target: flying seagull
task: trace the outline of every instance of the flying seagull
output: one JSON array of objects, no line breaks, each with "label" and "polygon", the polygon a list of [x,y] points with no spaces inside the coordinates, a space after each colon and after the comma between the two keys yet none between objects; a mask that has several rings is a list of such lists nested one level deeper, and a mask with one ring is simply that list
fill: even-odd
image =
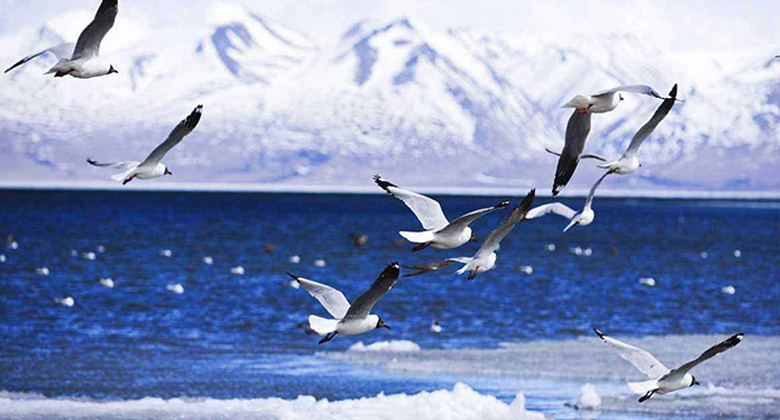
[{"label": "flying seagull", "polygon": [[70,43],[60,44],[24,58],[16,63],[5,71],[6,73],[23,64],[46,53],[51,53],[59,60],[46,74],[54,74],[54,78],[69,75],[75,78],[85,79],[117,73],[113,66],[99,57],[100,43],[114,24],[118,11],[118,0],[103,0],[93,20],[81,33],[76,44]]},{"label": "flying seagull", "polygon": [[86,159],[89,164],[99,167],[109,167],[124,170],[124,172],[112,176],[113,180],[121,182],[124,185],[136,178],[141,179],[151,179],[161,177],[165,175],[172,175],[167,166],[160,162],[166,153],[175,146],[186,136],[192,132],[200,120],[202,109],[202,105],[198,105],[189,116],[180,122],[173,130],[165,141],[154,149],[148,157],[143,162],[131,161],[101,163],[90,158]]},{"label": "flying seagull", "polygon": [[477,274],[485,272],[494,268],[497,258],[496,250],[498,250],[501,240],[513,230],[516,224],[524,220],[526,214],[532,205],[535,194],[535,190],[531,190],[523,200],[520,205],[515,206],[505,221],[497,228],[489,234],[476,254],[472,257],[461,257],[451,258],[439,263],[415,266],[411,268],[417,271],[408,275],[409,276],[417,275],[437,270],[441,268],[456,263],[464,264],[455,274],[462,274],[469,271],[468,280],[473,280]]},{"label": "flying seagull", "polygon": [[648,85],[624,85],[599,92],[590,96],[577,95],[561,107],[566,108],[575,108],[578,113],[605,113],[614,110],[624,98],[619,92],[628,92],[642,94],[654,97],[660,99],[665,99]]},{"label": "flying seagull", "polygon": [[387,266],[374,282],[369,290],[360,295],[351,305],[344,295],[339,291],[327,285],[319,283],[288,273],[296,281],[308,291],[311,296],[318,300],[334,319],[328,319],[313,315],[308,316],[311,329],[321,335],[326,335],[318,343],[322,344],[329,341],[339,333],[347,335],[358,335],[382,327],[389,329],[391,328],[380,316],[370,313],[373,307],[381,297],[385,295],[396,283],[399,275],[399,266],[396,261]]},{"label": "flying seagull", "polygon": [[582,210],[579,213],[560,202],[555,202],[541,205],[528,211],[525,218],[528,219],[535,219],[550,214],[555,214],[569,219],[570,223],[564,228],[563,232],[567,232],[572,226],[587,226],[595,219],[595,213],[592,209],[592,203],[596,190],[605,177],[610,174],[607,172],[599,178],[599,179],[591,188]]},{"label": "flying seagull", "polygon": [[559,154],[549,150],[547,151],[558,156],[559,155],[552,192],[553,196],[557,195],[568,183],[576,169],[580,159],[585,158],[593,157],[593,155],[583,155],[584,146],[591,127],[591,113],[580,113],[575,111],[571,116],[567,124],[565,136],[565,144],[562,152]]},{"label": "flying seagull", "polygon": [[400,235],[410,242],[419,244],[412,249],[416,252],[432,245],[435,249],[451,249],[459,247],[470,241],[476,241],[469,225],[479,218],[499,209],[509,206],[509,201],[505,200],[491,207],[479,209],[466,214],[451,222],[445,216],[438,202],[426,196],[401,188],[378,175],[374,175],[374,180],[383,190],[402,201],[412,210],[426,231],[418,232],[399,231]]},{"label": "flying seagull", "polygon": [[637,394],[644,394],[638,399],[640,403],[646,401],[656,393],[665,394],[696,385],[701,385],[689,371],[694,367],[718,354],[730,349],[740,343],[744,334],[739,333],[710,348],[695,359],[686,363],[679,367],[671,370],[666,367],[647,351],[630,345],[612,338],[595,328],[595,333],[606,343],[615,349],[623,359],[627,360],[650,379],[649,381],[633,383],[628,383],[629,388]]},{"label": "flying seagull", "polygon": [[672,108],[675,102],[677,93],[677,84],[675,84],[669,94],[669,97],[664,99],[649,121],[641,127],[632,139],[628,148],[621,158],[616,161],[604,164],[598,167],[608,169],[608,173],[613,173],[625,175],[635,172],[641,165],[637,157],[638,150],[642,143],[668,114]]}]

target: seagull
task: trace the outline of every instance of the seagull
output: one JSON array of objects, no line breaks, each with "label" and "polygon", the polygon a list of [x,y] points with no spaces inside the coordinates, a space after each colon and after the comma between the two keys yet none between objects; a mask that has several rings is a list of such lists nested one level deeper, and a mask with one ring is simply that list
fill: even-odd
[{"label": "seagull", "polygon": [[16,63],[5,71],[5,74],[33,59],[47,53],[54,55],[59,60],[46,74],[54,74],[54,77],[62,77],[69,75],[75,78],[85,79],[102,76],[114,73],[118,73],[111,64],[99,58],[99,49],[102,40],[114,24],[118,11],[118,0],[103,0],[92,22],[82,31],[76,43],[63,43],[26,57]]},{"label": "seagull", "polygon": [[67,297],[61,298],[56,298],[55,297],[54,302],[59,305],[69,307],[73,307],[75,303],[75,301],[72,297],[68,296]]},{"label": "seagull", "polygon": [[168,284],[166,287],[167,290],[175,294],[183,294],[184,292],[184,287],[180,284]]},{"label": "seagull", "polygon": [[585,143],[591,127],[591,113],[580,113],[575,111],[571,116],[567,124],[565,136],[565,144],[562,152],[558,153],[548,149],[546,149],[549,153],[559,156],[555,176],[552,192],[553,196],[557,195],[568,183],[575,171],[580,159],[591,158],[599,159],[603,161],[605,159],[589,154],[583,154]]},{"label": "seagull", "polygon": [[624,98],[619,92],[627,92],[643,94],[660,99],[665,99],[652,88],[646,85],[624,85],[599,92],[590,96],[577,95],[561,107],[564,108],[575,108],[577,113],[605,113],[614,110]]},{"label": "seagull", "polygon": [[645,394],[637,401],[641,403],[651,398],[655,393],[665,394],[696,385],[701,385],[689,371],[694,367],[718,354],[723,352],[739,344],[744,336],[741,332],[708,349],[697,358],[675,369],[670,370],[666,367],[647,351],[630,345],[612,338],[595,328],[595,333],[606,343],[618,351],[621,357],[628,361],[648,377],[650,381],[632,383],[628,383],[629,388],[639,394]]},{"label": "seagull", "polygon": [[437,334],[442,332],[442,328],[440,324],[435,318],[431,326],[430,327],[430,331]]},{"label": "seagull", "polygon": [[318,343],[322,344],[328,342],[339,333],[347,335],[355,335],[362,334],[380,327],[391,329],[380,316],[370,313],[373,307],[381,297],[385,295],[396,283],[399,274],[399,266],[396,261],[387,266],[374,282],[369,290],[360,295],[352,305],[341,292],[327,285],[312,281],[293,274],[286,273],[307,290],[310,295],[319,301],[334,319],[327,319],[311,314],[308,319],[311,328],[320,335],[326,335]]},{"label": "seagull", "polygon": [[115,284],[113,280],[114,279],[108,278],[100,278],[99,280],[99,284],[106,288],[110,288],[111,289],[115,287]]},{"label": "seagull", "polygon": [[570,223],[564,228],[563,232],[566,232],[574,226],[586,226],[592,223],[595,217],[595,213],[591,208],[595,192],[598,187],[605,177],[611,173],[607,172],[599,178],[599,179],[592,187],[581,211],[577,212],[564,204],[559,202],[548,203],[534,208],[527,212],[525,219],[535,219],[550,214],[555,214],[561,216],[570,220]]},{"label": "seagull", "polygon": [[401,188],[377,175],[373,178],[375,183],[389,194],[404,202],[413,212],[421,223],[425,231],[419,232],[399,231],[400,235],[410,242],[420,244],[412,248],[414,252],[419,251],[429,246],[439,249],[453,249],[475,240],[470,224],[479,218],[509,205],[509,201],[505,200],[491,207],[476,210],[466,214],[451,222],[445,216],[438,202],[426,196]]},{"label": "seagull", "polygon": [[528,195],[524,198],[520,205],[515,206],[505,221],[497,228],[491,232],[485,240],[480,248],[473,257],[459,257],[451,258],[439,263],[415,266],[411,268],[417,271],[408,275],[409,276],[423,274],[455,263],[459,263],[464,265],[455,273],[459,275],[469,271],[468,280],[472,280],[480,273],[488,271],[494,268],[497,257],[496,251],[498,250],[501,240],[514,229],[515,225],[523,220],[531,205],[535,196],[535,190],[531,190]]},{"label": "seagull", "polygon": [[124,170],[124,172],[112,176],[113,180],[121,182],[124,185],[136,178],[141,179],[151,179],[161,177],[165,175],[172,175],[167,166],[160,162],[168,151],[178,144],[182,139],[194,130],[201,118],[202,105],[198,105],[189,116],[180,122],[173,130],[165,141],[154,149],[148,157],[143,162],[129,161],[105,163],[100,163],[90,158],[86,159],[89,164],[99,167],[109,167]]},{"label": "seagull", "polygon": [[628,148],[621,158],[616,161],[604,164],[598,167],[606,169],[611,173],[625,175],[633,173],[641,166],[637,156],[638,150],[642,143],[668,114],[675,103],[677,92],[677,84],[675,84],[669,94],[669,98],[665,98],[648,122],[642,126],[632,139]]}]

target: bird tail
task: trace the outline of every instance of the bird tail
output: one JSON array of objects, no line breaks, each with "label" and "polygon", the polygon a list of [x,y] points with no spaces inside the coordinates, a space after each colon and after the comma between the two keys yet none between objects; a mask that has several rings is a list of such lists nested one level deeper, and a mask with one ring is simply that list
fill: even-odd
[{"label": "bird tail", "polygon": [[605,169],[612,169],[613,166],[616,165],[617,161],[613,161],[611,162],[605,163],[597,166],[600,168]]},{"label": "bird tail", "polygon": [[434,240],[434,235],[432,231],[415,232],[401,231],[400,230],[399,234],[408,241],[414,243],[425,243],[430,242]]},{"label": "bird tail", "polygon": [[335,331],[339,321],[335,319],[327,319],[314,315],[310,315],[308,320],[311,328],[313,330],[320,335],[325,335]]},{"label": "bird tail", "polygon": [[114,181],[121,182],[122,182],[128,177],[136,170],[137,166],[138,165],[134,165],[129,168],[124,172],[113,175],[111,177]]},{"label": "bird tail", "polygon": [[658,380],[648,380],[650,381],[638,382],[631,382],[627,383],[628,387],[636,394],[644,394],[650,391],[654,390],[658,388]]},{"label": "bird tail", "polygon": [[568,108],[587,109],[591,105],[589,100],[585,96],[577,95],[565,104],[560,107],[564,108]]}]

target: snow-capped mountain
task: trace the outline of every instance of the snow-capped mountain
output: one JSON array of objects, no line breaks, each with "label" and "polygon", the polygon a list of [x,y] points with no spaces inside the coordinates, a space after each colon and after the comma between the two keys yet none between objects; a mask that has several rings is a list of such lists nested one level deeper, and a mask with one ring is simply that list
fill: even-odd
[{"label": "snow-capped mountain", "polygon": [[[469,29],[433,30],[420,21],[404,17],[381,22],[360,21],[336,39],[317,39],[238,5],[212,4],[207,19],[182,14],[183,22],[157,21],[137,13],[122,14],[104,42],[102,53],[121,73],[93,80],[54,79],[40,75],[53,64],[53,58],[38,59],[0,78],[0,169],[0,180],[104,180],[109,174],[84,164],[85,157],[142,159],[197,103],[204,103],[204,116],[197,130],[165,158],[179,182],[266,183],[352,187],[368,184],[375,171],[407,185],[522,188],[536,186],[547,191],[552,181],[556,159],[543,148],[561,149],[569,111],[558,107],[571,97],[622,84],[647,83],[663,93],[679,82],[681,102],[642,148],[643,170],[631,177],[615,177],[608,182],[623,189],[780,190],[777,125],[780,114],[780,64],[767,57],[741,63],[741,72],[719,70],[714,59],[666,57],[661,49],[630,35],[590,36],[573,39],[551,39],[531,34],[488,33]],[[587,151],[618,158],[635,131],[649,118],[659,101],[630,93],[615,112],[594,116]],[[0,33],[0,61],[9,65],[28,53],[77,37],[78,29],[91,18],[88,10],[76,10],[68,18],[43,23],[15,33]],[[586,161],[571,182],[571,190],[588,188],[599,170]],[[698,77],[703,67],[709,72],[706,78]]]}]

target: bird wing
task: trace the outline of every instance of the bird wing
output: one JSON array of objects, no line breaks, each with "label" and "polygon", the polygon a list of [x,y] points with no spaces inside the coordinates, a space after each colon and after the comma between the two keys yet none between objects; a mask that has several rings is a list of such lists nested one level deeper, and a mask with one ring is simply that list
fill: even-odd
[{"label": "bird wing", "polygon": [[128,169],[133,166],[137,166],[141,163],[137,161],[129,161],[107,162],[98,162],[91,158],[87,158],[87,161],[90,165],[98,167],[108,167],[118,169]]},{"label": "bird wing", "polygon": [[562,203],[558,202],[554,202],[538,206],[528,211],[525,218],[528,219],[533,219],[541,217],[552,213],[566,218],[571,219],[577,212]]},{"label": "bird wing", "polygon": [[445,228],[449,223],[441,208],[440,204],[437,201],[425,196],[399,187],[385,180],[380,175],[375,175],[374,178],[375,183],[388,193],[402,201],[411,209],[426,230],[439,230]]},{"label": "bird wing", "polygon": [[10,67],[6,69],[4,73],[8,73],[15,68],[24,64],[29,61],[38,57],[44,54],[49,53],[53,54],[58,60],[71,58],[76,44],[70,43],[64,43],[46,49],[37,53],[28,56],[20,60]]},{"label": "bird wing", "polygon": [[500,209],[507,207],[511,203],[507,200],[505,200],[491,207],[476,210],[463,215],[449,224],[443,229],[439,231],[443,233],[452,230],[460,230],[470,225],[474,221],[479,218]]},{"label": "bird wing", "polygon": [[675,84],[669,94],[669,98],[665,98],[648,122],[639,129],[632,139],[628,148],[624,155],[626,157],[635,156],[642,143],[668,114],[674,105],[677,93],[677,85]]},{"label": "bird wing", "polygon": [[190,115],[183,120],[174,128],[165,141],[152,151],[150,155],[142,162],[141,166],[153,166],[160,162],[167,152],[176,145],[186,136],[192,132],[197,125],[201,117],[202,109],[202,105],[198,105],[192,112]]},{"label": "bird wing", "polygon": [[586,200],[584,208],[585,207],[589,207],[592,203],[595,193],[597,189],[606,176],[607,176],[612,172],[605,172],[597,181],[592,187]]},{"label": "bird wing", "polygon": [[595,97],[607,95],[616,93],[620,91],[626,92],[637,93],[655,97],[656,98],[665,99],[651,87],[646,85],[622,85],[617,87],[599,92],[591,96]]},{"label": "bird wing", "polygon": [[338,290],[330,286],[313,281],[288,273],[295,280],[313,297],[320,302],[325,309],[336,319],[340,319],[344,318],[350,308],[350,304],[346,297]]},{"label": "bird wing", "polygon": [[585,143],[591,127],[591,112],[581,113],[577,110],[575,110],[568,121],[565,136],[565,144],[557,164],[553,189],[553,195],[557,195],[567,184],[573,175],[579,162],[580,156],[584,149]]},{"label": "bird wing", "polygon": [[686,363],[678,368],[674,369],[670,374],[676,374],[683,375],[699,364],[713,357],[718,354],[730,349],[740,343],[744,335],[743,333],[738,333],[719,343],[711,347],[695,359]]},{"label": "bird wing", "polygon": [[93,20],[81,33],[77,41],[73,54],[72,59],[94,57],[98,55],[101,42],[104,37],[114,24],[118,11],[118,0],[102,0],[101,4]]},{"label": "bird wing", "polygon": [[491,232],[487,237],[475,255],[473,259],[479,259],[492,253],[497,249],[502,239],[513,230],[516,224],[523,220],[531,206],[535,197],[535,190],[531,190],[522,201],[520,205],[515,206],[508,217],[504,221],[504,222]]},{"label": "bird wing", "polygon": [[594,330],[599,337],[618,352],[622,358],[626,360],[636,367],[640,371],[651,379],[656,379],[669,373],[669,369],[666,367],[651,354],[646,351],[610,337],[595,328]]},{"label": "bird wing", "polygon": [[399,275],[399,265],[396,261],[387,266],[374,282],[368,291],[365,292],[356,299],[347,312],[345,318],[357,318],[361,319],[367,317],[378,300],[388,292],[397,282]]}]

